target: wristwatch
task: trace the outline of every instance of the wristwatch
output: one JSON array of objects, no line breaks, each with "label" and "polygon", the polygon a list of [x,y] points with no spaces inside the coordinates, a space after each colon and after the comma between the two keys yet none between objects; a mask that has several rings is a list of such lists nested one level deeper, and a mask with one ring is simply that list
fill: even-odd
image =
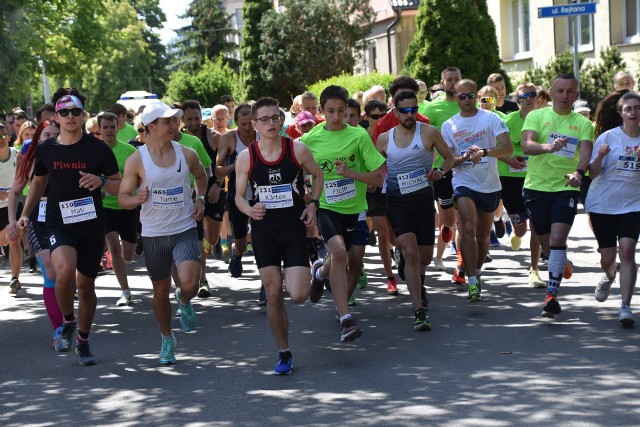
[{"label": "wristwatch", "polygon": [[310,204],[312,203],[316,205],[316,208],[319,208],[319,200],[315,199],[311,199],[309,202]]},{"label": "wristwatch", "polygon": [[488,150],[485,148],[482,149],[483,155],[483,157],[486,157],[488,154]]}]

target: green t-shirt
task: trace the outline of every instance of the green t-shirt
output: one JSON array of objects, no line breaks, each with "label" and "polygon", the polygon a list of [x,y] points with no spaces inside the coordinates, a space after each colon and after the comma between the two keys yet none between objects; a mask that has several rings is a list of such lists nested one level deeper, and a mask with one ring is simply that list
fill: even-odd
[{"label": "green t-shirt", "polygon": [[368,187],[365,183],[342,176],[335,172],[335,161],[340,160],[346,163],[347,167],[353,171],[362,172],[375,171],[384,164],[385,159],[375,148],[366,130],[361,127],[346,126],[342,131],[329,131],[325,129],[326,122],[322,122],[301,137],[301,141],[308,146],[315,160],[323,172],[325,183],[320,200],[320,208],[331,210],[343,214],[356,214],[367,210],[366,193]]},{"label": "green t-shirt", "polygon": [[[525,157],[525,161],[528,156],[524,156],[521,143],[522,139],[522,127],[524,124],[524,119],[520,115],[520,111],[515,111],[508,114],[504,119],[505,124],[509,130],[509,135],[513,148],[513,154],[509,157]],[[526,177],[527,173],[526,166],[522,171],[518,172],[514,171],[509,165],[499,160],[498,166],[499,176],[516,177],[522,178]]]},{"label": "green t-shirt", "polygon": [[[136,150],[133,146],[127,143],[120,141],[119,140],[115,147],[112,149],[117,162],[120,175],[122,176],[125,163],[128,157],[132,155]],[[103,207],[116,210],[122,210],[119,204],[117,195],[113,195],[107,194],[103,200]]]},{"label": "green t-shirt", "polygon": [[531,130],[537,132],[537,142],[543,144],[551,142],[558,137],[568,137],[569,141],[566,147],[555,153],[547,153],[529,157],[527,175],[524,184],[524,188],[540,191],[555,192],[570,190],[579,191],[579,188],[565,186],[568,180],[563,177],[576,171],[579,162],[580,152],[580,141],[586,140],[593,141],[594,137],[594,129],[590,121],[579,113],[571,112],[565,115],[556,114],[551,106],[533,111],[527,115],[523,127],[523,131]]},{"label": "green t-shirt", "polygon": [[496,114],[502,119],[504,120],[506,118],[506,114],[505,114],[502,112],[496,109],[496,110],[492,111]]},{"label": "green t-shirt", "polygon": [[[460,112],[460,110],[457,101],[447,101],[444,96],[441,98],[437,98],[426,106],[424,114],[429,120],[430,124],[434,126],[440,131],[442,124],[455,115]],[[437,155],[433,167],[434,169],[441,167],[443,160],[442,156]]]},{"label": "green t-shirt", "polygon": [[[186,147],[191,148],[195,150],[202,164],[205,169],[211,165],[212,161],[200,139],[194,136],[181,132],[180,131],[181,137],[180,144]],[[190,173],[190,185],[193,190],[194,187],[194,176]]]},{"label": "green t-shirt", "polygon": [[124,127],[118,131],[117,135],[117,139],[120,141],[129,141],[129,140],[137,137],[138,133],[135,127],[127,123],[126,123]]},{"label": "green t-shirt", "polygon": [[425,112],[428,104],[429,106],[430,102],[426,100],[425,100],[419,105],[419,110],[417,111],[421,114],[426,115]]}]

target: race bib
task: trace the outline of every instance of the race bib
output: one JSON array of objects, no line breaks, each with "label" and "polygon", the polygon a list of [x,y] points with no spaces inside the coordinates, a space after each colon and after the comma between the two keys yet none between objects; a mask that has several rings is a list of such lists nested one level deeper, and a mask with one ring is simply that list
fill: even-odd
[{"label": "race bib", "polygon": [[516,173],[527,172],[528,157],[523,157],[525,162],[525,166],[521,169],[517,169],[512,167],[513,166],[509,166],[509,172],[512,173]]},{"label": "race bib", "polygon": [[554,144],[555,139],[562,138],[567,138],[568,140],[566,145],[561,150],[554,153],[553,154],[568,158],[574,158],[579,142],[577,138],[575,138],[551,132],[547,141],[548,144]]},{"label": "race bib", "polygon": [[636,156],[619,156],[616,165],[615,173],[619,176],[630,177],[635,177],[640,171],[640,162]]},{"label": "race bib", "polygon": [[152,190],[152,207],[156,209],[178,209],[184,207],[184,190],[182,186],[181,187],[169,188],[157,188]]},{"label": "race bib", "polygon": [[279,209],[293,206],[293,201],[292,188],[290,184],[283,184],[281,185],[259,186],[257,189],[259,202],[265,205],[266,209]]},{"label": "race bib", "polygon": [[[482,157],[475,165],[470,161],[468,160],[464,162],[460,165],[461,170],[487,169],[489,166],[488,158],[486,157]],[[463,152],[462,151],[461,155],[465,156],[466,152]]]},{"label": "race bib", "polygon": [[38,216],[37,221],[40,222],[46,222],[46,212],[47,202],[46,200],[44,201],[40,201],[39,203],[38,212]]},{"label": "race bib", "polygon": [[64,224],[71,224],[85,221],[97,218],[94,202],[92,196],[80,199],[72,200],[63,202],[59,202],[59,206]]},{"label": "race bib", "polygon": [[351,178],[345,178],[337,180],[327,181],[324,184],[325,196],[328,204],[335,203],[355,197],[356,193],[355,180]]},{"label": "race bib", "polygon": [[408,194],[428,187],[428,181],[425,169],[420,169],[408,173],[398,174],[397,176],[397,180],[401,194]]}]

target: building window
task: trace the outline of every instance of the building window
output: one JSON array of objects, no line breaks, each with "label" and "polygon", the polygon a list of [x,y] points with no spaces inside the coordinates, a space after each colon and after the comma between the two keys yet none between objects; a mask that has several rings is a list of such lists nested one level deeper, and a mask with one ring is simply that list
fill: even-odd
[{"label": "building window", "polygon": [[635,43],[640,42],[640,30],[639,26],[640,20],[640,0],[623,0],[623,29],[624,41],[627,43]]},{"label": "building window", "polygon": [[[579,51],[589,51],[593,50],[593,15],[577,15],[573,16],[567,17],[568,21],[568,26],[567,24],[569,45],[573,48],[574,42],[573,19],[577,19],[578,31],[578,43]],[[578,0],[578,3],[586,3],[590,0]]]},{"label": "building window", "polygon": [[512,56],[517,59],[521,57],[530,57],[530,13],[529,0],[511,0],[511,8],[510,12],[511,24]]}]

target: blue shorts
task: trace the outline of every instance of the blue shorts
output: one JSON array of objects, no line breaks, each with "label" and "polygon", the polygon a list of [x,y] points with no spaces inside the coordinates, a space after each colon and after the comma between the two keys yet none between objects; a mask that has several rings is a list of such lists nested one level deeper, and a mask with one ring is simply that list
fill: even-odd
[{"label": "blue shorts", "polygon": [[364,246],[368,245],[369,241],[370,233],[366,220],[358,221],[352,237],[352,245]]},{"label": "blue shorts", "polygon": [[563,223],[572,225],[577,211],[577,206],[580,193],[572,190],[556,192],[546,192],[528,189],[523,189],[523,197],[526,209],[536,234],[541,235],[550,234],[552,223]]},{"label": "blue shorts", "polygon": [[[478,210],[488,213],[493,213],[498,208],[500,197],[500,191],[488,193],[484,193],[469,189],[468,187],[461,186],[454,188],[454,199],[457,201],[457,199],[465,197],[472,199]],[[456,206],[457,209],[457,202]]]}]

